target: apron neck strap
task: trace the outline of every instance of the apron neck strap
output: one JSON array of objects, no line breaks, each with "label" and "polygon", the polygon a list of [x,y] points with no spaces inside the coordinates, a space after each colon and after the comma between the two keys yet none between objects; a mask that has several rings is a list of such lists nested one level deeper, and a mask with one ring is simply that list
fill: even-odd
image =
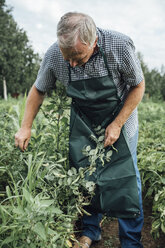
[{"label": "apron neck strap", "polygon": [[69,62],[68,66],[69,78],[69,83],[71,83],[71,67]]},{"label": "apron neck strap", "polygon": [[[107,70],[108,71],[108,75],[111,76],[110,70],[109,70],[107,58],[104,52],[103,51],[102,47],[100,47],[100,46],[97,42],[97,44],[99,51],[103,57],[104,62]],[[71,81],[71,68],[70,64],[68,64],[69,78],[69,84]]]}]

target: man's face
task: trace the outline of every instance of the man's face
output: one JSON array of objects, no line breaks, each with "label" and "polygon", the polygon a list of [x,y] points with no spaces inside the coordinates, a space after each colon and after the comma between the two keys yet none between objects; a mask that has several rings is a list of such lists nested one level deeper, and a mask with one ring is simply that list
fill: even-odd
[{"label": "man's face", "polygon": [[89,59],[93,53],[96,46],[97,40],[95,42],[93,46],[91,48],[88,44],[84,44],[79,40],[78,40],[74,48],[60,48],[61,51],[64,58],[64,60],[68,61],[70,63],[71,67],[80,66],[85,64]]}]

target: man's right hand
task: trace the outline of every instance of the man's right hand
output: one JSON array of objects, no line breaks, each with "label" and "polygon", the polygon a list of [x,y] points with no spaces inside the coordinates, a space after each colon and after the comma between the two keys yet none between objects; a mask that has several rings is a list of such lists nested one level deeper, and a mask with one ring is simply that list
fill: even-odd
[{"label": "man's right hand", "polygon": [[25,151],[28,145],[31,135],[31,128],[20,128],[16,134],[15,135],[15,146],[20,148],[23,151]]}]

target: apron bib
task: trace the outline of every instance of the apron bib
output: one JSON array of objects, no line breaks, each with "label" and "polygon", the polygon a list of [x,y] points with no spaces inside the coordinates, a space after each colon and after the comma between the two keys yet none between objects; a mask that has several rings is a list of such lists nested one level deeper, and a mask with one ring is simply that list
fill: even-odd
[{"label": "apron bib", "polygon": [[[90,165],[88,159],[82,152],[83,148],[89,144],[95,150],[96,145],[90,138],[91,134],[97,135],[93,127],[102,126],[100,127],[105,128],[112,122],[119,112],[123,104],[118,95],[116,87],[110,75],[106,57],[100,47],[99,49],[104,59],[105,65],[109,75],[103,77],[86,79],[75,81],[71,81],[71,69],[69,66],[69,84],[67,90],[67,95],[72,98],[70,124],[69,153],[70,157],[70,166],[74,166],[77,170],[80,167],[86,167]],[[119,138],[115,143],[114,146],[119,152],[113,151],[111,159],[109,162],[105,161],[104,166],[98,161],[95,172],[90,176],[87,179],[94,182],[96,184],[95,195],[92,200],[91,205],[91,210],[109,215],[107,216],[122,218],[134,218],[139,217],[140,213],[139,200],[136,175],[133,160],[129,148],[124,125]],[[112,147],[107,147],[106,151],[112,149]]]}]

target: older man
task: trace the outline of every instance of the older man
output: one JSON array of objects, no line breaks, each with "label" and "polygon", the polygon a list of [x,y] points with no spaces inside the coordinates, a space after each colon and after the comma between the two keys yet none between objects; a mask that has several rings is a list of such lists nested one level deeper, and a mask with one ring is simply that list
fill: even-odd
[{"label": "older man", "polygon": [[132,40],[126,35],[113,31],[97,28],[91,17],[82,13],[73,12],[65,14],[58,23],[57,30],[58,41],[53,44],[48,50],[43,60],[36,80],[28,96],[25,113],[21,128],[15,136],[15,144],[23,150],[27,147],[30,138],[32,123],[44,98],[44,93],[49,90],[54,88],[57,79],[66,86],[68,96],[72,97],[70,128],[70,161],[71,165],[77,168],[88,165],[88,160],[82,152],[82,148],[86,145],[94,146],[89,136],[92,134],[96,135],[94,127],[100,126],[105,129],[105,139],[104,143],[105,151],[110,150],[113,143],[119,152],[114,152],[110,162],[105,161],[104,167],[98,162],[96,169],[92,179],[96,184],[96,195],[93,200],[90,210],[91,216],[84,215],[83,220],[83,231],[80,239],[80,243],[75,244],[75,248],[80,247],[89,248],[92,242],[100,240],[101,236],[100,222],[101,218],[101,213],[106,213],[112,216],[118,217],[119,225],[119,235],[122,248],[128,248],[143,247],[141,243],[141,231],[143,224],[143,215],[141,193],[141,185],[139,172],[137,167],[136,146],[137,148],[138,131],[137,106],[141,100],[144,92],[144,80],[142,71],[138,60],[135,53],[135,49]]}]

